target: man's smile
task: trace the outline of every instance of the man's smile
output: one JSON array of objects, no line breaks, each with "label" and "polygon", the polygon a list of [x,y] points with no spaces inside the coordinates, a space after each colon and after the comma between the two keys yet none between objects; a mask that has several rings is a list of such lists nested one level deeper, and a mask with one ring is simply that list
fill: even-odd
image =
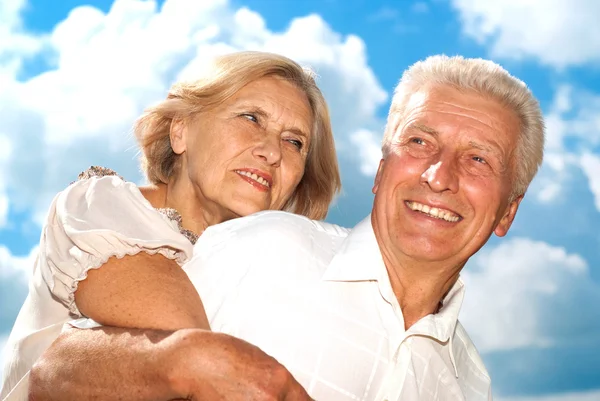
[{"label": "man's smile", "polygon": [[432,217],[450,222],[457,222],[463,218],[459,215],[451,211],[436,207],[431,207],[431,206],[414,201],[405,201],[405,203],[411,210],[420,212],[428,215]]}]

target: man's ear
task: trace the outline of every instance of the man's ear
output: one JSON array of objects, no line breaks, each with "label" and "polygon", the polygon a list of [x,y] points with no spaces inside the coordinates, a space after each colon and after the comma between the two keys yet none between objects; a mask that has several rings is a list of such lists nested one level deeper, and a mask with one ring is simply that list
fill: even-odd
[{"label": "man's ear", "polygon": [[173,118],[170,127],[170,140],[171,146],[175,154],[180,155],[186,151],[186,144],[187,128],[186,124],[184,120],[180,118]]},{"label": "man's ear", "polygon": [[524,195],[520,195],[511,202],[508,206],[506,212],[496,227],[494,232],[498,237],[502,237],[506,235],[513,222],[517,212],[519,206],[522,200]]},{"label": "man's ear", "polygon": [[384,159],[381,159],[379,165],[376,176],[375,175],[374,185],[372,188],[372,193],[375,194],[377,193],[378,188],[381,178],[384,163]]}]

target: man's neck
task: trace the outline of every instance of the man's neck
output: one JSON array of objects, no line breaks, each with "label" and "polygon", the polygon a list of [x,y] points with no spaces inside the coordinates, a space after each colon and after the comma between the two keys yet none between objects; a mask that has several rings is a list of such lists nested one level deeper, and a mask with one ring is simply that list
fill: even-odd
[{"label": "man's neck", "polygon": [[393,292],[397,299],[404,318],[405,329],[407,330],[419,320],[427,315],[437,313],[444,298],[457,280],[463,266],[433,266],[429,264],[392,261],[384,259]]},{"label": "man's neck", "polygon": [[387,233],[381,231],[387,229],[380,227],[381,220],[374,209],[371,220],[374,232],[384,263],[386,267],[392,288],[403,314],[405,329],[407,330],[422,318],[430,314],[437,313],[444,298],[458,279],[459,275],[467,260],[450,260],[436,261],[419,259],[405,254],[391,242],[384,239],[391,236]]}]

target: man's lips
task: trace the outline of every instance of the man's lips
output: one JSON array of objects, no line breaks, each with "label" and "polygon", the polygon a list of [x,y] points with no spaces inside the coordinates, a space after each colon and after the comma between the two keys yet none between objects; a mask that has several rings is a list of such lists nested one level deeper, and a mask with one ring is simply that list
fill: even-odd
[{"label": "man's lips", "polygon": [[436,207],[414,201],[407,200],[405,203],[407,207],[414,211],[420,212],[429,216],[442,220],[454,223],[459,221],[463,218],[459,214],[450,210],[439,207]]},{"label": "man's lips", "polygon": [[272,177],[267,173],[263,171],[255,169],[238,169],[233,171],[249,182],[253,184],[258,184],[266,189],[270,189],[272,185]]}]

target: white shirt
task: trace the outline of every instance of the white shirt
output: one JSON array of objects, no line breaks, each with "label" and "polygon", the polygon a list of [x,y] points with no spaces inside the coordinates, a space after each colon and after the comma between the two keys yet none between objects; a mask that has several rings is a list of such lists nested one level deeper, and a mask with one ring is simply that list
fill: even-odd
[{"label": "white shirt", "polygon": [[[477,353],[460,324],[455,323],[463,294],[462,282],[457,283],[447,296],[440,314],[424,318],[405,333],[402,316],[392,292],[369,220],[365,220],[349,233],[346,229],[282,213],[267,212],[208,228],[194,250],[195,258],[186,268],[201,294],[213,328],[233,334],[255,343],[284,363],[316,399],[395,399],[396,392],[406,399],[453,399],[489,399],[489,378]],[[19,314],[5,349],[4,374],[0,398],[6,401],[27,400],[28,369],[59,334],[64,323],[80,316],[73,295],[79,281],[84,280],[89,269],[99,268],[109,257],[140,252],[158,253],[184,264],[192,253],[192,247],[173,220],[153,209],[134,185],[114,176],[81,180],[58,195],[53,202],[44,227],[27,299]],[[401,363],[391,363],[398,354]],[[382,397],[375,398],[380,387]]]},{"label": "white shirt", "polygon": [[5,348],[5,358],[0,393],[0,401],[27,401],[28,373],[35,362],[58,336],[66,322],[81,316],[73,298],[79,281],[86,279],[89,270],[99,268],[112,256],[122,257],[127,254],[135,254],[143,251],[152,254],[159,253],[182,264],[192,256],[193,247],[190,241],[181,233],[177,223],[168,211],[158,211],[145,199],[135,184],[129,183],[114,175],[81,180],[74,183],[55,197],[50,207],[41,237],[38,256],[35,263],[29,285],[29,292],[13,327]]},{"label": "white shirt", "polygon": [[350,231],[336,226],[281,212],[264,212],[208,228],[196,244],[193,257],[184,267],[202,298],[213,330],[235,335],[258,346],[284,364],[314,399],[321,400],[432,400],[491,400],[490,378],[473,344],[457,319],[464,295],[464,285],[458,280],[443,301],[443,306],[437,314],[424,317],[405,332],[402,313],[395,297],[368,217]]}]

